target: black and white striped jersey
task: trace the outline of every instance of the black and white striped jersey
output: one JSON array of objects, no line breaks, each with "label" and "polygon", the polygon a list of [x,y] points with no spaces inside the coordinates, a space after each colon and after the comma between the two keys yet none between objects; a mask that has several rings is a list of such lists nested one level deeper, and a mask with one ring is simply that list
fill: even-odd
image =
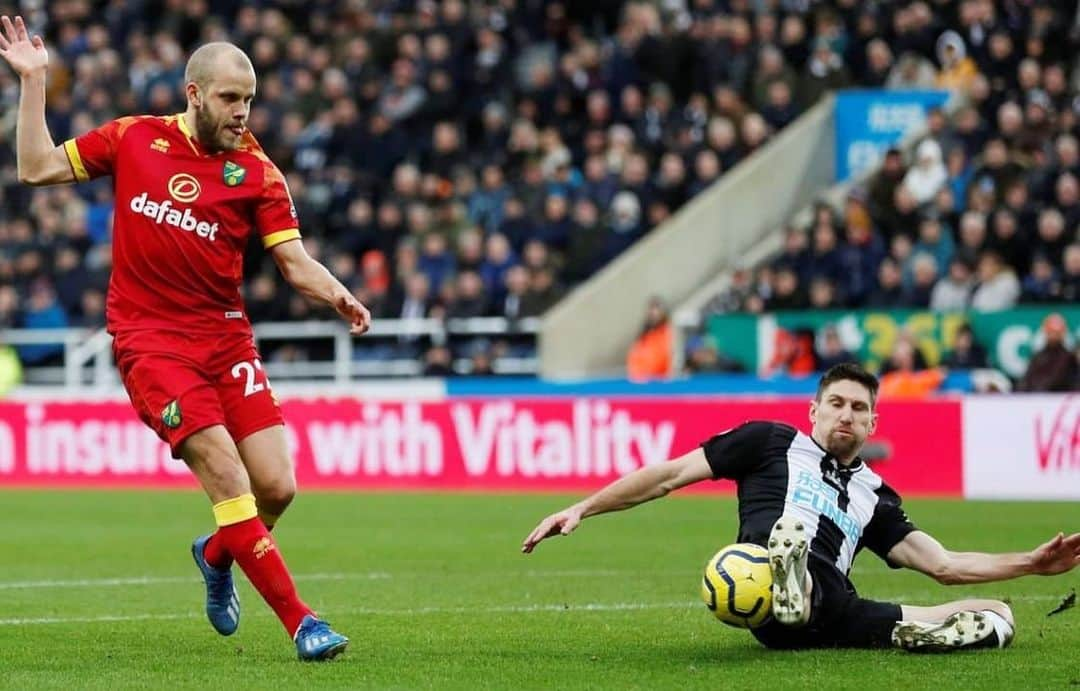
[{"label": "black and white striped jersey", "polygon": [[901,499],[878,475],[858,458],[846,468],[809,436],[788,425],[774,422],[749,422],[706,440],[702,446],[715,477],[737,481],[740,524],[738,541],[766,545],[772,525],[782,515],[791,515],[802,521],[809,533],[811,554],[835,565],[842,574],[848,574],[855,556],[865,546],[885,560],[889,550],[915,529],[901,507]]}]

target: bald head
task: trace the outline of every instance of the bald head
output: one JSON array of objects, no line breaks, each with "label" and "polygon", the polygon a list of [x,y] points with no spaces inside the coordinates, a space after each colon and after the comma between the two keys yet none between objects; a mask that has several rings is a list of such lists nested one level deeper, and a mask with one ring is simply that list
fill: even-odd
[{"label": "bald head", "polygon": [[224,72],[243,71],[254,75],[254,69],[247,55],[235,45],[227,42],[211,42],[201,46],[194,51],[187,62],[184,79],[186,84],[194,83],[202,90],[207,90],[213,79]]},{"label": "bald head", "polygon": [[231,43],[215,42],[200,46],[189,58],[185,72],[185,89],[188,107],[184,116],[188,125],[195,133],[197,139],[210,151],[234,150],[241,145],[256,86],[256,78],[253,66],[244,52]]}]

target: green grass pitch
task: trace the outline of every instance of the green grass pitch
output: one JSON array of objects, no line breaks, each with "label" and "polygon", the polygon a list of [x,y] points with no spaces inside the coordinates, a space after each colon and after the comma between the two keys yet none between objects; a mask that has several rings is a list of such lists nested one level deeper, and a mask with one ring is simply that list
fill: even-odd
[{"label": "green grass pitch", "polygon": [[[1008,598],[1018,619],[1018,638],[1007,651],[977,651],[943,656],[861,651],[769,652],[747,634],[718,623],[698,599],[701,568],[717,548],[733,540],[736,518],[732,499],[675,496],[625,513],[589,519],[574,536],[547,541],[530,557],[518,553],[520,541],[541,517],[566,505],[568,496],[302,493],[275,532],[305,600],[353,640],[347,653],[328,664],[300,664],[290,641],[255,592],[242,580],[243,620],[236,636],[216,636],[202,615],[202,586],[188,552],[189,541],[212,524],[205,498],[194,492],[53,492],[16,490],[0,493],[0,689],[68,689],[507,688],[642,688],[1064,688],[1080,684],[1080,608],[1046,616],[1080,580],[1080,573],[973,587],[944,588],[917,574],[889,570],[869,552],[858,557],[852,579],[866,596],[924,604],[973,595]],[[912,519],[955,549],[1015,551],[1030,548],[1060,529],[1080,530],[1080,504],[909,501]]]}]

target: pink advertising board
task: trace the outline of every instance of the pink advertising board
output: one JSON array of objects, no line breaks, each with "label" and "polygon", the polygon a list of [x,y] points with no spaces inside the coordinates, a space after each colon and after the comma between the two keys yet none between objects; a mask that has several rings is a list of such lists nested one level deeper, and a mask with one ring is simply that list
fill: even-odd
[{"label": "pink advertising board", "polygon": [[[365,401],[355,398],[310,399],[288,398],[282,401],[301,488],[556,491],[582,491],[596,488],[643,465],[661,462],[689,451],[711,435],[752,419],[776,419],[808,430],[807,402],[804,398],[656,397],[459,398],[434,401]],[[68,400],[63,402],[11,401],[0,403],[0,486],[101,487],[195,487],[186,467],[136,418],[125,400]],[[926,402],[884,402],[879,406],[880,422],[871,444],[884,457],[874,462],[875,469],[900,492],[911,495],[959,496],[963,488],[961,402],[943,400]],[[699,484],[697,491],[732,491],[729,482]]]}]

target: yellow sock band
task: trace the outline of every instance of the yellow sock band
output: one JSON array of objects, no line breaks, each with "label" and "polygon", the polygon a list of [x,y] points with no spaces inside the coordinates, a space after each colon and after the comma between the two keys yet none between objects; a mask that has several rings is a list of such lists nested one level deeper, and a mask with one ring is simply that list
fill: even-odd
[{"label": "yellow sock band", "polygon": [[223,501],[213,506],[213,511],[217,525],[222,527],[242,522],[257,516],[256,502],[253,494],[249,493]]}]

